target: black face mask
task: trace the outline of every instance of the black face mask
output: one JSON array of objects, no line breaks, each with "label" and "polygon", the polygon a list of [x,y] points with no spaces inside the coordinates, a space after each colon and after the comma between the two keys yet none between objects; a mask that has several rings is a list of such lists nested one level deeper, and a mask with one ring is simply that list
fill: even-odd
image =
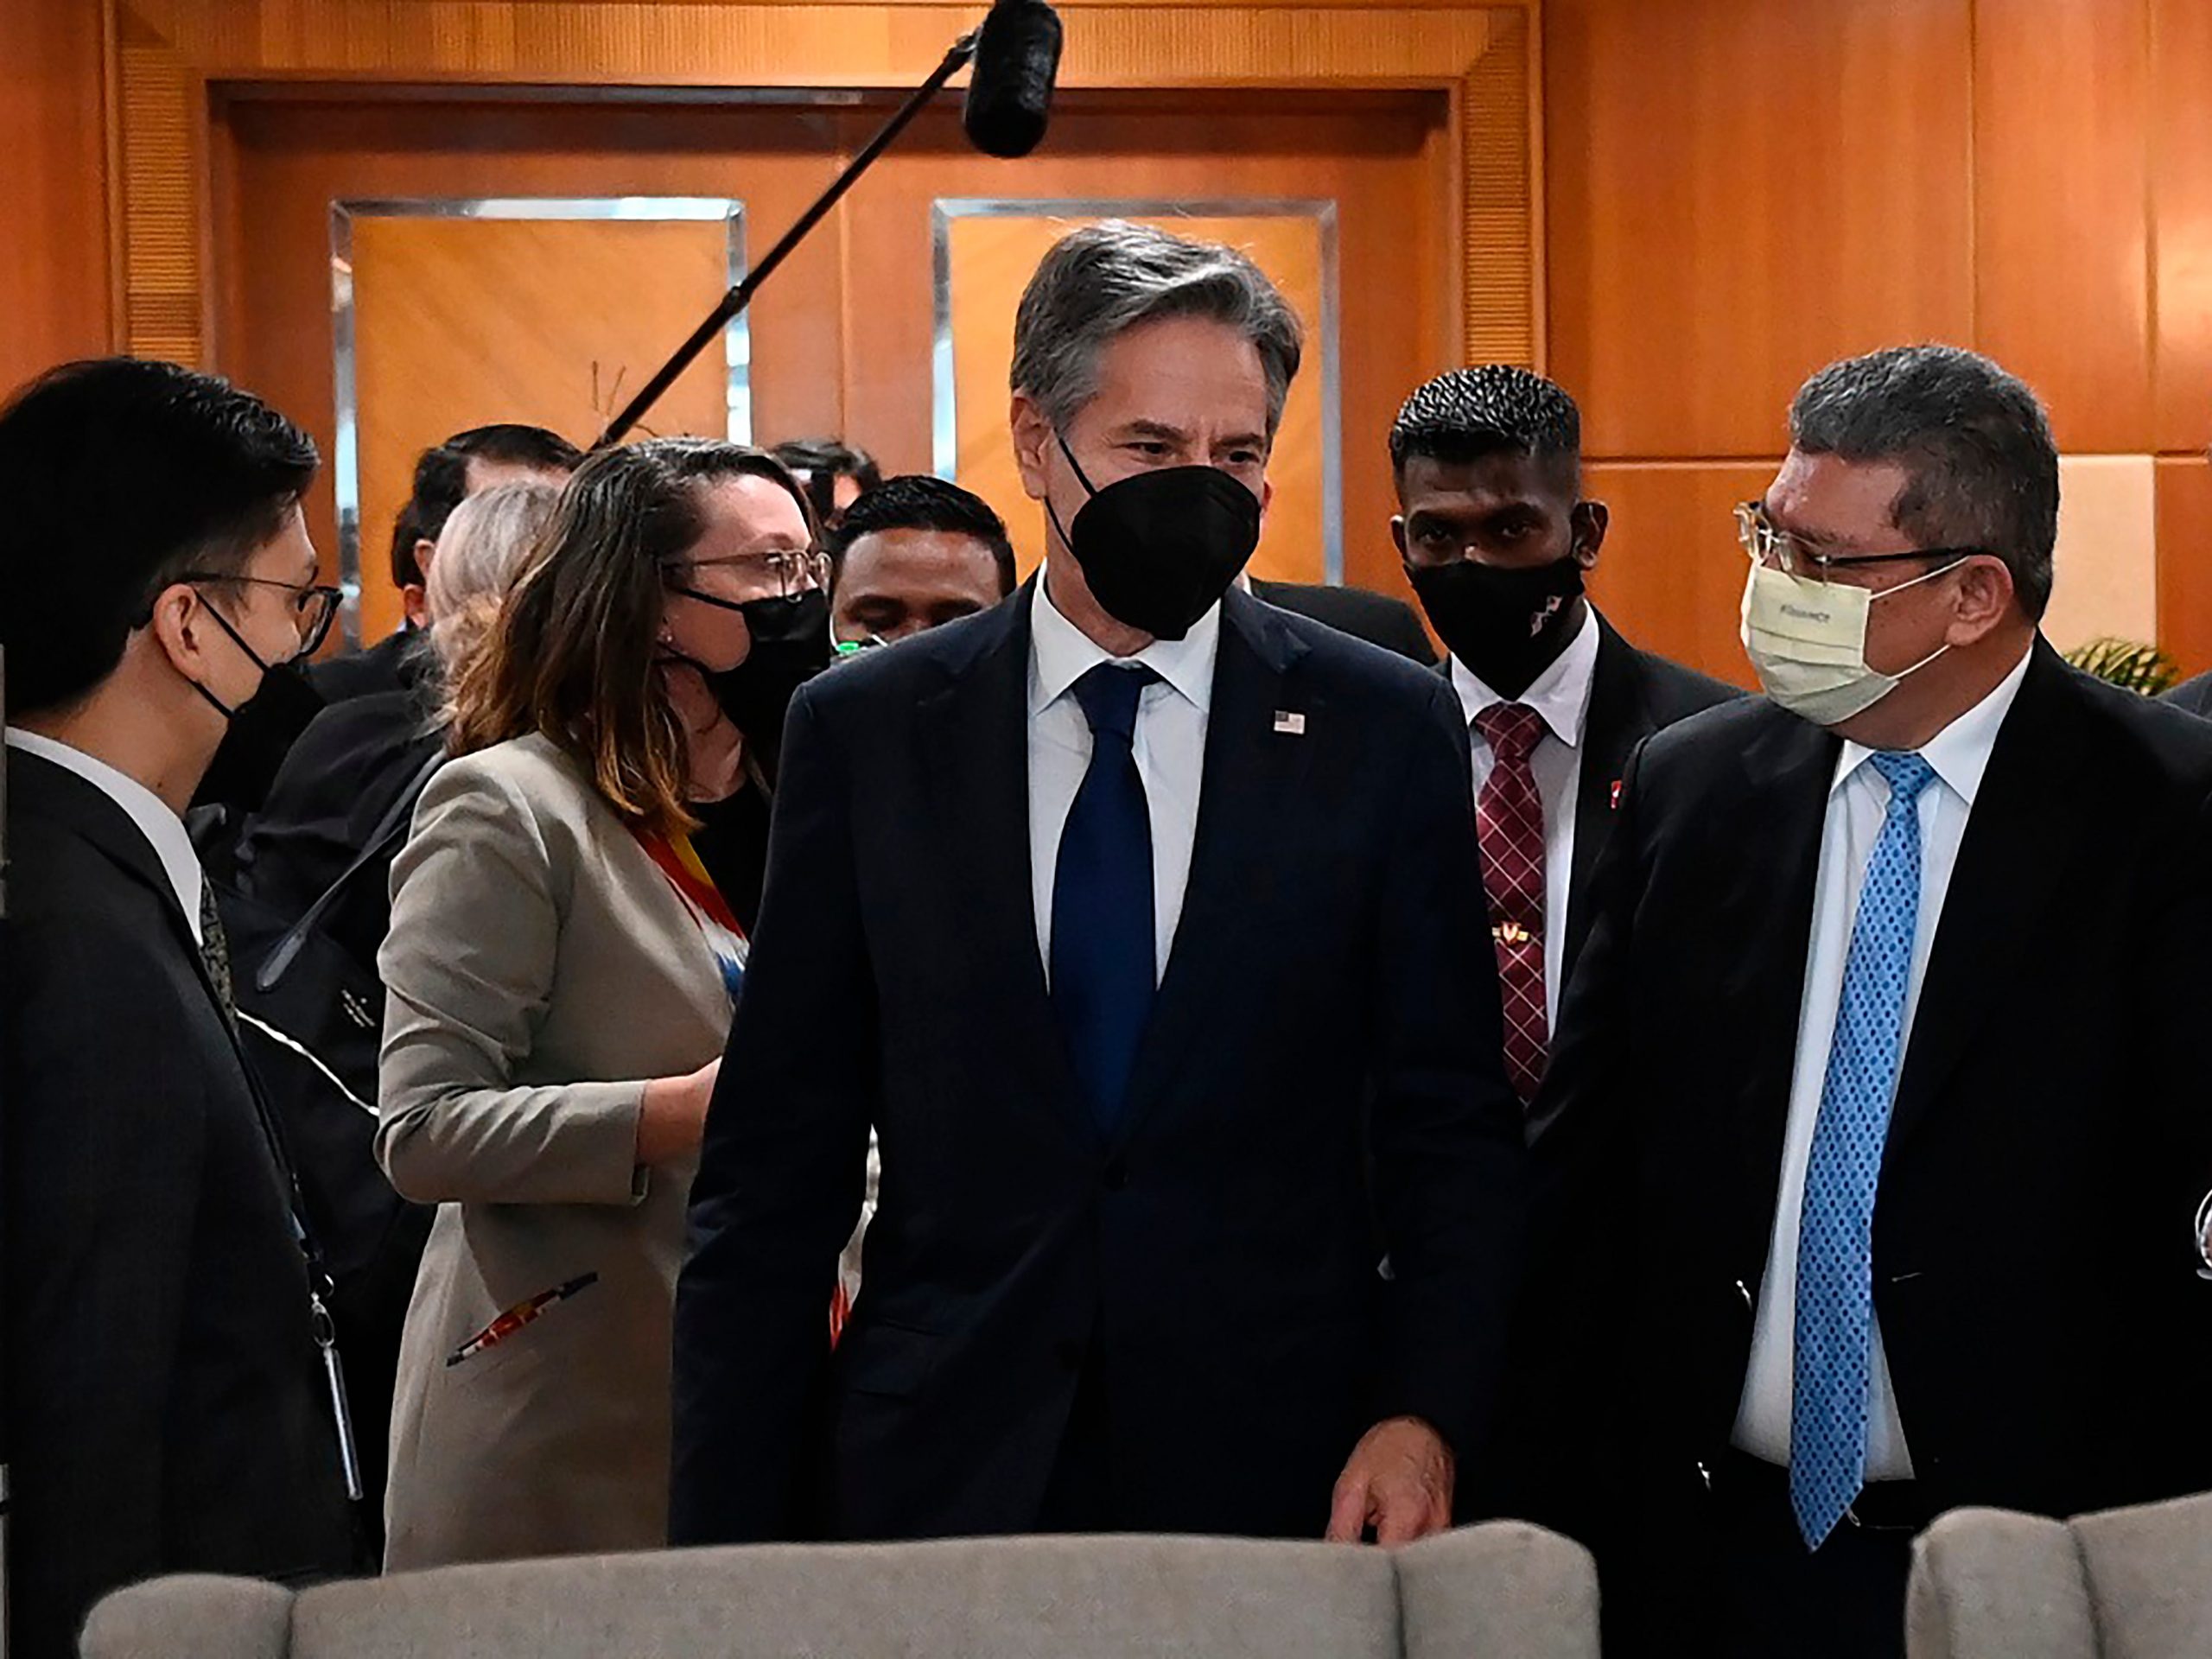
[{"label": "black face mask", "polygon": [[1258,498],[1228,473],[1211,467],[1184,467],[1138,473],[1101,489],[1094,488],[1062,437],[1059,445],[1090,499],[1068,528],[1047,502],[1052,522],[1080,566],[1093,596],[1107,613],[1128,626],[1161,639],[1179,640],[1220,598],[1251,556],[1260,537],[1261,508]]},{"label": "black face mask", "polygon": [[830,664],[833,656],[827,594],[812,588],[791,595],[734,601],[686,588],[674,589],[700,602],[742,614],[753,641],[745,659],[734,668],[717,671],[694,663],[724,713],[740,730],[772,780],[786,715],[798,688]]},{"label": "black face mask", "polygon": [[227,720],[227,728],[193,799],[195,805],[221,804],[251,811],[261,806],[289,750],[326,703],[307,677],[303,663],[296,658],[273,664],[264,661],[218,610],[209,605],[208,613],[263,674],[257,689],[248,699],[227,707],[196,681],[194,689]]},{"label": "black face mask", "polygon": [[1426,613],[1451,653],[1491,688],[1507,699],[1516,698],[1557,658],[1569,639],[1563,625],[1575,613],[1573,601],[1584,593],[1584,569],[1572,553],[1546,565],[1521,569],[1488,565],[1467,558],[1439,566],[1408,567],[1408,576]]}]

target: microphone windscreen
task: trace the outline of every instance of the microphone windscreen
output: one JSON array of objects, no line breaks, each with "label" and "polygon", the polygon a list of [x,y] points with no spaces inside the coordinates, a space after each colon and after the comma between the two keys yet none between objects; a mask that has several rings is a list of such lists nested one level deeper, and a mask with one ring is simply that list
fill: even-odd
[{"label": "microphone windscreen", "polygon": [[970,143],[983,154],[1010,159],[1026,156],[1036,148],[1046,131],[1063,38],[1062,21],[1047,0],[997,0],[981,25],[971,76],[963,105],[963,124]]}]

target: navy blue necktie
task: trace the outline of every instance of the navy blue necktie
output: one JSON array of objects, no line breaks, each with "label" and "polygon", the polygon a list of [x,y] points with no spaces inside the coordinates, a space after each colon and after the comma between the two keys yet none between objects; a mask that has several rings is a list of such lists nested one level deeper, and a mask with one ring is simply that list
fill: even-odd
[{"label": "navy blue necktie", "polygon": [[1124,1116],[1138,1047],[1155,997],[1156,980],[1153,849],[1147,797],[1132,753],[1132,742],[1140,696],[1159,677],[1149,669],[1102,664],[1087,671],[1072,689],[1091,727],[1091,758],[1065,824],[1058,847],[1052,903],[1051,995],[1075,1071],[1102,1132],[1111,1135]]}]

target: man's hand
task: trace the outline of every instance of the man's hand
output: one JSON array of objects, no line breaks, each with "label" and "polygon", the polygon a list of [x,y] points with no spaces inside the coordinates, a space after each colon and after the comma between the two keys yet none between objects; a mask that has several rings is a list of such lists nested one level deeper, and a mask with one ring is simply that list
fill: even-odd
[{"label": "man's hand", "polygon": [[1387,1419],[1369,1430],[1354,1449],[1335,1487],[1327,1537],[1330,1541],[1358,1542],[1365,1528],[1372,1524],[1379,1544],[1403,1544],[1450,1527],[1456,1466],[1452,1453],[1430,1424],[1416,1417]]}]

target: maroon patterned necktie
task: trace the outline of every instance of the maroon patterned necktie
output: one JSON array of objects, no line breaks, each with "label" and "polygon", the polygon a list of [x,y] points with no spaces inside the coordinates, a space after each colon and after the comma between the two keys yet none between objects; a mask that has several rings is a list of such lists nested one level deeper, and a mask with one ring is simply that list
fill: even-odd
[{"label": "maroon patterned necktie", "polygon": [[1525,1105],[1533,1096],[1544,1072],[1548,1045],[1544,944],[1546,887],[1543,807],[1529,759],[1545,728],[1538,712],[1523,705],[1501,702],[1476,715],[1473,725],[1490,747],[1494,764],[1477,798],[1477,818],[1484,892],[1488,900],[1503,1016],[1503,1054],[1506,1074]]}]

